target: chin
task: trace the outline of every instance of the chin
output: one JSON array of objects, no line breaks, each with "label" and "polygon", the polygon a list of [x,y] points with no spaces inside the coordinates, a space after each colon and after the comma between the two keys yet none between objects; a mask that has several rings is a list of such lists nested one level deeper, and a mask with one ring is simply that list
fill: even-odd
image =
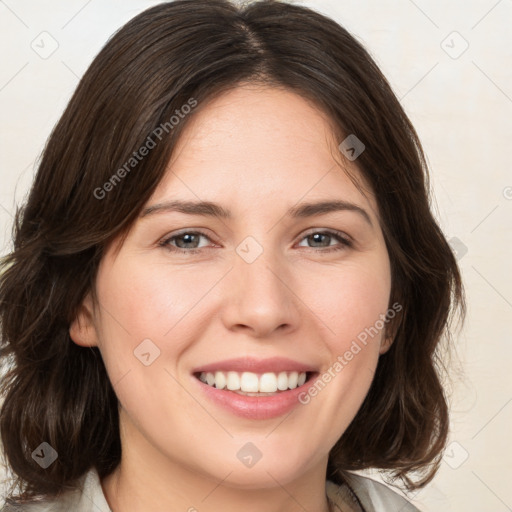
[{"label": "chin", "polygon": [[[272,449],[272,443],[259,442],[255,440],[253,444],[249,441],[241,446],[246,448],[241,450],[239,442],[234,453],[234,458],[224,455],[215,466],[217,470],[213,476],[216,481],[220,481],[226,478],[223,484],[229,487],[244,489],[258,489],[273,488],[277,485],[286,485],[297,479],[316,464],[320,463],[320,460],[313,460],[314,454],[299,453],[296,449],[292,451],[288,449]],[[255,446],[262,446],[260,456],[256,450]],[[253,455],[253,460],[250,460],[250,455],[244,460],[245,453]],[[222,474],[219,474],[218,468],[223,468]],[[263,448],[263,444],[268,445]],[[225,477],[231,471],[227,478]]]},{"label": "chin", "polygon": [[[233,471],[222,484],[228,487],[248,490],[269,489],[278,486],[285,486],[298,478],[304,473],[304,469],[300,466],[291,468],[286,464],[268,463],[265,467],[261,460],[257,465],[252,468],[240,468]],[[225,478],[226,475],[216,475],[217,480]]]}]

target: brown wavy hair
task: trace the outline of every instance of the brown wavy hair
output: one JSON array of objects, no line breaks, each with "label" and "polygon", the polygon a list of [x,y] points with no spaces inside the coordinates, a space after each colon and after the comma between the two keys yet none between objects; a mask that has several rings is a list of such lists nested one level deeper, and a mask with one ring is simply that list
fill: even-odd
[{"label": "brown wavy hair", "polygon": [[[1,386],[0,434],[6,459],[21,493],[9,496],[9,502],[53,496],[76,485],[85,472],[95,466],[102,480],[120,463],[118,402],[97,347],[81,348],[70,339],[69,328],[87,291],[93,291],[98,265],[107,246],[120,235],[124,236],[163,177],[179,135],[203,104],[245,82],[284,88],[303,96],[328,115],[339,141],[354,133],[367,147],[355,163],[375,193],[392,269],[391,300],[404,306],[393,327],[394,343],[380,358],[371,388],[357,415],[330,452],[326,477],[341,484],[344,471],[378,467],[410,490],[429,483],[437,470],[448,433],[448,406],[441,382],[443,347],[457,308],[464,317],[464,293],[456,260],[430,209],[428,168],[418,135],[381,71],[361,43],[336,22],[306,7],[269,0],[237,6],[225,0],[179,0],[157,5],[136,16],[111,37],[89,67],[48,140],[26,203],[16,211],[12,252],[5,257],[0,268],[0,359],[7,367]],[[194,98],[198,108],[183,119],[118,183],[109,187],[108,195],[98,192],[162,124]],[[58,452],[58,459],[44,470],[30,456],[43,441],[48,443]]]}]

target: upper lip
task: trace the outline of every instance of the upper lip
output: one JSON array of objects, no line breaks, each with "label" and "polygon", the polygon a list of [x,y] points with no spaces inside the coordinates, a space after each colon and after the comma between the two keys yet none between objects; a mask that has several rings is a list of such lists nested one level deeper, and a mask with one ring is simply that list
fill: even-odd
[{"label": "upper lip", "polygon": [[288,358],[280,357],[276,357],[264,359],[259,359],[247,357],[241,357],[227,360],[219,361],[198,367],[193,369],[193,373],[223,371],[249,372],[258,373],[272,372],[277,373],[285,371],[292,372],[292,371],[303,372],[316,372],[317,370],[314,366],[296,361]]}]

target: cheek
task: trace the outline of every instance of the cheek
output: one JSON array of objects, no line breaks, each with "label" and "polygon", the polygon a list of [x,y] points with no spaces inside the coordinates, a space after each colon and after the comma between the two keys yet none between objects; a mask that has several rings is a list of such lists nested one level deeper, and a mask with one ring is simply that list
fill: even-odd
[{"label": "cheek", "polygon": [[[348,427],[360,408],[369,390],[378,362],[380,345],[385,325],[380,317],[387,313],[390,290],[390,276],[387,258],[382,257],[346,265],[336,270],[329,269],[325,276],[317,276],[316,284],[329,284],[323,287],[325,293],[310,293],[309,297],[314,305],[312,309],[318,319],[317,326],[322,329],[322,340],[329,353],[328,361],[321,371],[319,378],[313,382],[300,398],[305,407],[310,407],[316,422],[310,429],[311,436],[321,439],[326,454]],[[324,425],[333,426],[326,433]],[[310,282],[305,289],[313,289]]]},{"label": "cheek", "polygon": [[[176,374],[172,364],[178,360],[190,341],[183,331],[189,320],[193,305],[200,299],[200,292],[184,277],[184,273],[174,272],[171,280],[169,269],[158,265],[144,265],[135,258],[122,258],[121,254],[113,265],[100,269],[97,280],[97,288],[101,314],[99,325],[100,348],[110,380],[114,385],[119,401],[125,410],[130,411],[130,420],[140,422],[139,427],[144,423],[141,414],[155,419],[155,424],[171,424],[175,419],[171,411],[182,410],[194,406],[184,393],[182,388],[171,376]],[[161,397],[165,397],[167,407],[162,407]]]},{"label": "cheek", "polygon": [[[329,270],[328,286],[324,286],[322,294],[316,293],[314,299],[315,311],[328,328],[327,332],[331,351],[338,355],[348,350],[353,340],[365,341],[365,332],[367,338],[375,339],[377,345],[384,331],[384,326],[381,316],[386,314],[389,302],[391,285],[389,267],[386,259],[382,258],[360,264],[348,265],[336,272]],[[369,331],[373,334],[370,338]]]},{"label": "cheek", "polygon": [[[333,383],[332,394],[327,400],[332,400],[333,410],[339,409],[339,420],[344,430],[361,405],[370,387],[378,363],[380,346],[385,333],[386,324],[383,319],[388,311],[391,285],[390,273],[387,259],[381,258],[367,265],[355,267],[341,276],[337,282],[339,293],[327,300],[325,306],[333,308],[332,304],[337,304],[337,309],[331,311],[334,335],[330,337],[331,364],[326,379]],[[338,403],[344,403],[343,407],[339,408]]]},{"label": "cheek", "polygon": [[[201,297],[215,282],[212,276],[211,282],[207,276],[198,276],[184,268],[174,268],[171,276],[168,266],[156,263],[145,265],[140,259],[126,257],[98,274],[98,293],[100,300],[106,311],[102,311],[101,324],[104,328],[102,339],[122,344],[125,351],[128,345],[132,350],[146,338],[153,339],[162,351],[164,342],[173,339],[172,348],[175,352],[180,350],[180,340],[173,337],[173,333],[178,331],[183,323],[187,323],[188,317]],[[107,337],[107,328],[111,336]],[[166,343],[166,352],[170,343]]]}]

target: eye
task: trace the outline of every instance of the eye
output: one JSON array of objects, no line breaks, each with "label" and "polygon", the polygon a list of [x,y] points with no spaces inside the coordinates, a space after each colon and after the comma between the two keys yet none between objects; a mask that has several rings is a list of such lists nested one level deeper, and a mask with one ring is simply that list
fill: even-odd
[{"label": "eye", "polygon": [[[352,247],[352,242],[348,236],[341,232],[337,231],[326,230],[324,231],[315,231],[308,234],[302,239],[314,244],[312,248],[328,248],[318,252],[329,252],[342,250],[348,247]],[[331,241],[337,241],[340,243],[332,245]]]},{"label": "eye", "polygon": [[[208,245],[200,245],[201,238],[206,240],[212,242],[211,238],[201,231],[185,231],[170,236],[159,243],[159,246],[163,247],[173,252],[192,254],[198,253]],[[325,231],[312,231],[301,239],[314,245],[307,247],[313,249],[318,248],[323,250],[317,251],[324,253],[342,250],[352,246],[352,242],[349,236],[339,231],[323,230]],[[339,242],[334,244],[330,242]],[[302,244],[298,246],[304,247]]]},{"label": "eye", "polygon": [[204,233],[197,231],[186,231],[174,235],[163,240],[159,245],[173,251],[184,253],[197,253],[203,248],[198,245],[201,237],[211,241],[211,239]]}]

